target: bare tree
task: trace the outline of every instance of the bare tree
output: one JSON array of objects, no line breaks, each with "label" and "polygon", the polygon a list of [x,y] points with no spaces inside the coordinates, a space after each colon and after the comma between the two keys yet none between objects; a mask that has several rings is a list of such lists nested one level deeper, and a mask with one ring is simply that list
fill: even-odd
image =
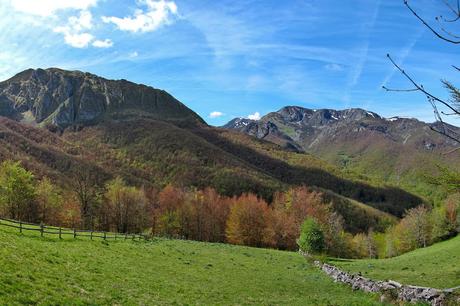
[{"label": "bare tree", "polygon": [[73,175],[73,183],[72,188],[75,193],[80,205],[81,213],[83,224],[82,223],[83,228],[88,229],[93,229],[94,225],[94,218],[95,210],[97,203],[98,199],[98,195],[97,180],[93,174],[89,169],[85,169],[81,168],[76,171]]},{"label": "bare tree", "polygon": [[[460,116],[460,90],[450,82],[446,80],[440,80],[445,88],[449,91],[451,98],[448,100],[438,97],[429,92],[423,85],[416,82],[415,78],[408,73],[399,65],[395,61],[389,53],[387,56],[396,69],[408,80],[412,87],[407,89],[394,89],[383,86],[386,91],[409,92],[420,92],[425,96],[433,108],[436,120],[439,124],[430,127],[432,130],[443,135],[448,138],[456,142],[460,145],[460,134],[452,129],[448,125],[444,123],[443,116]],[[435,17],[434,20],[437,25],[433,25],[419,14],[409,2],[409,0],[404,0],[404,4],[413,15],[439,39],[446,43],[460,45],[460,33],[457,34],[449,29],[460,23],[460,0],[451,1],[449,0],[440,0],[447,10],[450,16],[446,16],[440,15]],[[460,68],[452,64],[452,68],[460,73]],[[448,112],[440,111],[441,108]]]}]

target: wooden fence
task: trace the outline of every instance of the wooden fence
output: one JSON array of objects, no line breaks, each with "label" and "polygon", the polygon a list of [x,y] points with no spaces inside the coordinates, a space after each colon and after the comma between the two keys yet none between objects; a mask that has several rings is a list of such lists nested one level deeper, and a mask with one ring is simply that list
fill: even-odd
[{"label": "wooden fence", "polygon": [[42,238],[46,234],[51,235],[55,235],[59,236],[59,239],[63,239],[64,236],[69,236],[75,239],[79,237],[86,237],[92,240],[96,238],[107,240],[111,239],[116,240],[142,240],[142,239],[146,240],[150,237],[148,235],[140,234],[115,233],[109,232],[93,231],[73,229],[66,228],[60,227],[48,226],[41,224],[36,224],[24,222],[8,219],[0,218],[0,226],[8,227],[18,229],[21,234],[25,231],[30,231],[39,232]]}]

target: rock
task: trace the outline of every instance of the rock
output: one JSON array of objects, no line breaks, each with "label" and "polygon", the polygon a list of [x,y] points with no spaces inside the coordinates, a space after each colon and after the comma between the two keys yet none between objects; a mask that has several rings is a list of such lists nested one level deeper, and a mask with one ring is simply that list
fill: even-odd
[{"label": "rock", "polygon": [[443,306],[447,297],[453,291],[446,290],[444,291],[432,288],[413,286],[407,286],[391,280],[387,281],[374,281],[359,275],[350,274],[341,270],[334,266],[327,264],[322,264],[318,261],[315,261],[314,265],[319,267],[336,282],[340,282],[348,284],[352,287],[353,290],[361,290],[367,292],[382,292],[381,300],[389,299],[396,294],[397,299],[401,301],[414,303],[421,302],[427,302],[434,306]]}]

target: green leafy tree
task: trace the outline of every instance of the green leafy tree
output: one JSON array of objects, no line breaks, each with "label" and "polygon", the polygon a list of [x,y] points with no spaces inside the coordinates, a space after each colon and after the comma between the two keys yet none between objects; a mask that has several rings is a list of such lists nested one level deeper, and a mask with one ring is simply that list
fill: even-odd
[{"label": "green leafy tree", "polygon": [[308,254],[315,254],[320,253],[324,250],[325,246],[325,241],[323,232],[320,226],[317,221],[313,218],[309,217],[304,222],[301,227],[301,233],[299,238],[297,242],[300,249],[304,252]]},{"label": "green leafy tree", "polygon": [[54,185],[52,183],[48,178],[43,178],[39,183],[36,188],[36,198],[39,211],[39,217],[41,222],[48,224],[58,224],[59,214],[62,208],[63,203],[63,199],[59,189]]},{"label": "green leafy tree", "polygon": [[22,167],[19,162],[5,161],[0,166],[0,211],[6,216],[15,219],[26,221],[36,221],[38,214],[36,198],[35,180],[33,174]]}]

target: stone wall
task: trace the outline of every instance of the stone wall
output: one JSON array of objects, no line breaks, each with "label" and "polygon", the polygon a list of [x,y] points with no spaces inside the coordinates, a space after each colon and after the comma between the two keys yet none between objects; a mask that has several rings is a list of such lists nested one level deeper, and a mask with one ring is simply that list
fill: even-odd
[{"label": "stone wall", "polygon": [[389,296],[398,300],[412,303],[421,302],[429,303],[434,306],[440,306],[445,305],[448,297],[453,293],[454,289],[441,290],[432,288],[404,285],[394,281],[374,281],[359,275],[350,274],[341,270],[334,266],[315,261],[315,265],[322,269],[323,271],[337,282],[340,282],[348,284],[352,286],[353,290],[362,290],[366,292],[382,293],[382,298]]}]

